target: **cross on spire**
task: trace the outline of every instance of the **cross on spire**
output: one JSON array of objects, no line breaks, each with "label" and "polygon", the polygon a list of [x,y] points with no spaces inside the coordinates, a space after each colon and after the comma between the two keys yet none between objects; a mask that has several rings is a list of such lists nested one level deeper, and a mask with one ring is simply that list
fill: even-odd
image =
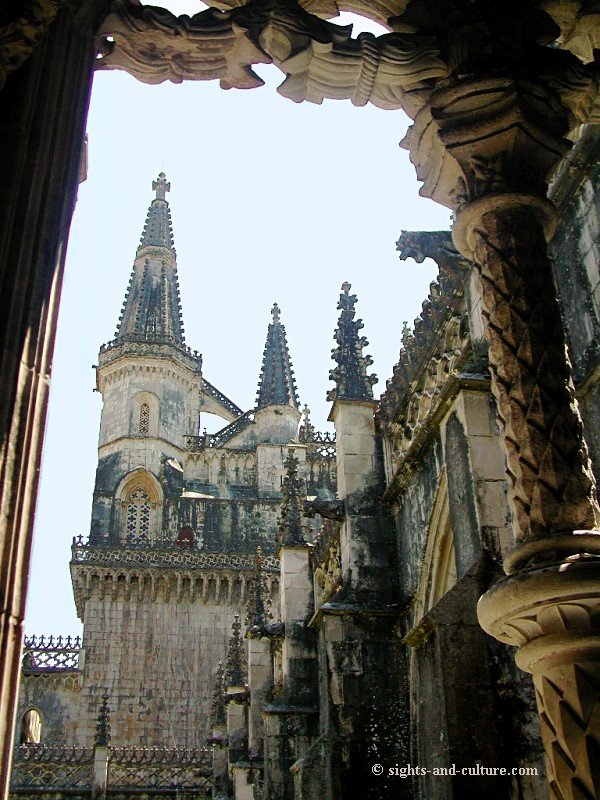
[{"label": "cross on spire", "polygon": [[280,320],[280,309],[277,303],[274,303],[272,308],[271,311],[273,319],[273,323],[278,323]]},{"label": "cross on spire", "polygon": [[152,185],[152,189],[156,191],[156,199],[165,200],[166,192],[170,191],[171,187],[170,183],[166,181],[166,176],[164,172],[161,172],[159,175],[157,180],[153,181]]}]

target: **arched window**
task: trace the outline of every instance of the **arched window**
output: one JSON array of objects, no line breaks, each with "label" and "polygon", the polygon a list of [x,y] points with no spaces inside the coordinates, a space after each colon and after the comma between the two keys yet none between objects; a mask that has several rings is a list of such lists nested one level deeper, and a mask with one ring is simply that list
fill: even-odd
[{"label": "arched window", "polygon": [[39,712],[35,709],[29,709],[23,716],[21,726],[20,744],[39,744],[41,739],[41,718]]},{"label": "arched window", "polygon": [[139,421],[138,430],[139,434],[145,436],[149,435],[150,421],[150,408],[148,403],[144,402],[140,405],[139,416]]},{"label": "arched window", "polygon": [[143,468],[139,468],[124,477],[117,489],[115,498],[118,504],[118,526],[122,540],[133,545],[150,544],[161,536],[162,526],[162,513],[163,493],[159,482],[153,474]]},{"label": "arched window", "polygon": [[151,506],[150,497],[143,487],[139,486],[131,491],[127,500],[126,511],[126,538],[128,542],[136,543],[149,541],[150,537],[150,516]]}]

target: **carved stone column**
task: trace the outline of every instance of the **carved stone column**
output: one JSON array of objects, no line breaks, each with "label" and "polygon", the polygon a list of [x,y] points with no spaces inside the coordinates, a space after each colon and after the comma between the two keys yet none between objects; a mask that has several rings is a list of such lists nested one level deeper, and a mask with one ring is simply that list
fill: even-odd
[{"label": "carved stone column", "polygon": [[[594,483],[574,390],[546,244],[554,230],[556,211],[545,198],[547,177],[569,145],[563,138],[572,120],[558,93],[546,82],[506,78],[451,80],[433,92],[427,105],[418,113],[407,142],[432,194],[457,209],[453,237],[459,251],[473,261],[481,276],[483,313],[492,380],[505,451],[515,547],[504,563],[509,577],[491,589],[480,601],[478,613],[483,628],[502,642],[519,646],[517,665],[533,674],[549,771],[550,795],[555,800],[600,798],[600,775],[592,753],[600,751],[600,719],[598,715],[600,680],[600,551],[599,516]],[[437,140],[427,152],[421,145],[431,133]]]}]

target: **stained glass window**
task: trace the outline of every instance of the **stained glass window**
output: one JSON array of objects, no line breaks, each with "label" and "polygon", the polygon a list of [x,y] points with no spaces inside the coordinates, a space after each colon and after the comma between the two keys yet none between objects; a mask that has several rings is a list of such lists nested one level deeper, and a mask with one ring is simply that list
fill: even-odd
[{"label": "stained glass window", "polygon": [[139,420],[139,434],[148,436],[149,432],[150,410],[148,403],[142,403],[140,407]]},{"label": "stained glass window", "polygon": [[150,523],[150,497],[143,488],[139,487],[133,490],[129,497],[126,509],[126,535],[127,541],[134,542],[149,541]]}]

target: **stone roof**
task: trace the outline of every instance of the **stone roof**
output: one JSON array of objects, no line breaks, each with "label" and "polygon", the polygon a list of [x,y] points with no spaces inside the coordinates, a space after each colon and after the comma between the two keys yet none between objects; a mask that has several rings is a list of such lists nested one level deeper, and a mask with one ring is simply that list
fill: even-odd
[{"label": "stone roof", "polygon": [[165,195],[171,185],[166,181],[164,173],[160,173],[158,179],[151,184],[156,194],[150,205],[118,324],[114,344],[132,340],[140,341],[164,342],[180,346],[185,344],[175,250],[173,244],[170,210]]},{"label": "stone roof", "polygon": [[280,319],[280,310],[276,302],[272,308],[272,320],[269,324],[258,388],[256,408],[260,409],[272,405],[290,405],[299,410],[299,403],[293,369],[287,343],[285,328]]}]

